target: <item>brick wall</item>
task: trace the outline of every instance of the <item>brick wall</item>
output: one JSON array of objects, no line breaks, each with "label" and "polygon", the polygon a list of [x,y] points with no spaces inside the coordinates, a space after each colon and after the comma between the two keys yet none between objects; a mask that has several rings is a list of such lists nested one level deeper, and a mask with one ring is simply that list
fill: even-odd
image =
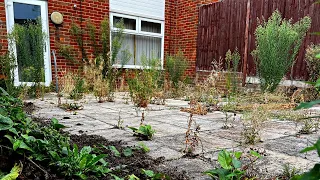
[{"label": "brick wall", "polygon": [[0,53],[4,53],[6,51],[7,47],[6,35],[7,35],[6,23],[6,19],[5,4],[4,2],[0,2]]},{"label": "brick wall", "polygon": [[[175,17],[176,23],[173,28],[175,33],[173,34],[174,42],[171,42],[171,47],[176,49],[172,51],[177,51],[179,48],[183,51],[187,58],[189,62],[189,67],[187,70],[186,75],[194,78],[196,71],[196,48],[198,28],[198,20],[199,6],[211,3],[217,2],[220,0],[175,0],[176,5],[175,10]],[[167,24],[168,19],[165,23]],[[166,3],[169,1],[167,0]]]},{"label": "brick wall", "polygon": [[[86,1],[78,0],[57,0],[53,1],[48,1],[49,18],[52,12],[57,11],[63,14],[64,18],[63,24],[58,26],[54,25],[51,21],[49,22],[50,40],[50,49],[58,51],[59,49],[58,44],[67,45],[71,45],[76,51],[77,60],[81,62],[82,58],[82,54],[78,45],[75,38],[70,34],[70,30],[72,23],[76,23],[85,31],[89,20],[97,27],[97,31],[99,31],[100,24],[103,19],[109,17],[109,0],[84,0]],[[77,70],[78,68],[77,64],[68,61],[57,53],[57,60],[58,74],[61,75],[66,71]],[[83,38],[84,44],[84,48],[87,50],[89,58],[92,57],[93,48],[89,43],[89,38],[86,32]],[[52,70],[54,67],[53,57],[51,58]],[[97,33],[97,37],[99,37]]]}]

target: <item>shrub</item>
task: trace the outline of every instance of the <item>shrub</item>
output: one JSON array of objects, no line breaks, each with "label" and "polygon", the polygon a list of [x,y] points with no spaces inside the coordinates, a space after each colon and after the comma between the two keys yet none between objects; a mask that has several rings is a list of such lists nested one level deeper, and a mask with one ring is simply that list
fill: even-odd
[{"label": "shrub", "polygon": [[176,55],[166,57],[166,65],[165,63],[166,72],[168,73],[168,77],[170,81],[173,85],[173,87],[177,89],[179,86],[179,81],[181,81],[185,71],[188,65],[188,63],[185,56],[184,56],[183,52],[179,51]]},{"label": "shrub", "polygon": [[320,52],[320,45],[312,45],[308,47],[306,51],[305,61],[306,61],[309,74],[309,80],[311,81],[315,81],[320,78],[320,59],[316,57]]},{"label": "shrub", "polygon": [[301,43],[305,36],[311,25],[311,19],[307,16],[302,19],[293,25],[292,20],[288,20],[282,19],[281,15],[279,11],[275,11],[267,22],[263,20],[261,24],[257,28],[255,33],[256,39],[256,45],[257,47],[253,54],[255,56],[258,73],[261,83],[261,87],[263,91],[268,91],[273,92],[276,88],[282,79],[288,71],[293,65],[295,61],[296,56],[300,49]]}]

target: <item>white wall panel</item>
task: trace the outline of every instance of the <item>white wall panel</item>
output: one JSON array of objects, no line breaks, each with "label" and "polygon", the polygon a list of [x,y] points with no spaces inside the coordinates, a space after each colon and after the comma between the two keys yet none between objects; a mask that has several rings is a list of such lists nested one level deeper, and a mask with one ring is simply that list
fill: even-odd
[{"label": "white wall panel", "polygon": [[165,0],[110,0],[110,11],[125,14],[132,15],[149,18],[161,20],[165,20]]}]

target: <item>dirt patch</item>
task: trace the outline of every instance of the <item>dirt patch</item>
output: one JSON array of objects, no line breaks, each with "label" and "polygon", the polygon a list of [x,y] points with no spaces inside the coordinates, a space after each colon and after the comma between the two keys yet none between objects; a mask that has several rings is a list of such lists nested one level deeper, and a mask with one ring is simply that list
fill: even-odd
[{"label": "dirt patch", "polygon": [[[165,157],[161,157],[157,159],[153,159],[142,151],[134,147],[129,147],[133,150],[131,156],[126,157],[123,153],[128,147],[121,141],[117,141],[111,142],[100,136],[92,135],[82,135],[71,135],[71,144],[75,143],[81,148],[85,146],[90,146],[97,149],[98,153],[106,154],[109,156],[105,159],[109,163],[109,167],[114,171],[112,173],[120,177],[124,177],[128,175],[134,174],[141,179],[148,179],[142,174],[140,169],[151,170],[158,173],[159,167],[164,161]],[[47,175],[49,178],[48,179],[56,180],[65,179],[65,178],[57,175],[53,170],[48,167],[41,166],[41,162],[34,162],[44,170],[48,172],[48,175],[43,171],[36,166],[27,158],[14,152],[12,152],[4,147],[2,147],[2,152],[0,155],[0,168],[2,171],[9,172],[12,167],[16,164],[23,164],[23,169],[21,174],[18,179],[29,180],[47,179]],[[169,176],[173,180],[181,180],[190,179],[181,173],[178,173],[175,168],[161,168],[163,173]],[[101,145],[108,147],[109,146],[114,146],[121,153],[120,157],[118,157],[110,150],[102,147]],[[110,176],[102,178],[99,179],[103,180],[107,180],[114,179]],[[96,179],[94,176],[88,179]]]},{"label": "dirt patch", "polygon": [[[123,154],[124,150],[128,148],[122,141],[115,141],[111,142],[100,136],[92,135],[87,135],[71,135],[72,143],[76,143],[80,147],[86,146],[90,146],[94,147],[94,145],[101,151],[100,153],[109,155],[106,160],[109,162],[109,167],[114,170],[116,170],[112,173],[120,177],[124,177],[128,175],[134,174],[141,179],[146,179],[146,177],[141,173],[141,169],[150,170],[155,171],[153,172],[158,172],[159,166],[164,162],[165,158],[161,157],[156,159],[153,159],[141,150],[136,150],[136,147],[129,147],[134,150],[132,156],[126,157]],[[177,172],[177,168],[164,168],[161,173],[163,173],[169,176],[171,180],[183,180],[190,179],[183,174]],[[121,153],[121,157],[116,157],[114,153],[111,150],[100,147],[99,145],[110,146],[114,146]],[[111,179],[110,175],[109,177],[101,178],[104,179]]]}]

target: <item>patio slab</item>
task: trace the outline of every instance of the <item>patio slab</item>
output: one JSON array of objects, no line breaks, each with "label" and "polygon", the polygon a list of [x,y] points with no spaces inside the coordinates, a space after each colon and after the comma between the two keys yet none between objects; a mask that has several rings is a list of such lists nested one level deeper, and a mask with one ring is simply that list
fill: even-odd
[{"label": "patio slab", "polygon": [[[192,179],[199,180],[211,179],[201,173],[204,171],[213,168],[217,165],[218,152],[222,149],[247,151],[248,148],[258,148],[262,149],[266,152],[266,156],[257,161],[258,173],[261,179],[274,176],[281,173],[282,167],[285,163],[289,163],[299,169],[306,170],[314,165],[318,160],[317,152],[311,152],[307,154],[300,154],[299,151],[305,147],[309,146],[319,138],[319,132],[309,135],[303,135],[297,136],[297,127],[295,123],[290,121],[279,121],[275,120],[267,123],[261,132],[263,142],[252,146],[241,146],[242,137],[241,132],[243,127],[240,118],[241,114],[237,114],[236,121],[229,121],[234,127],[227,129],[221,129],[225,122],[225,115],[221,112],[212,112],[204,116],[194,115],[193,118],[201,128],[199,136],[202,142],[203,148],[203,155],[201,146],[196,148],[195,154],[199,153],[201,156],[191,159],[183,157],[183,151],[185,147],[185,135],[188,125],[189,113],[179,111],[181,107],[189,107],[188,102],[179,100],[167,100],[165,105],[150,105],[149,108],[137,110],[132,103],[127,103],[123,98],[124,93],[116,97],[116,102],[97,103],[95,97],[90,95],[85,97],[85,99],[78,102],[84,106],[84,109],[74,112],[68,112],[57,107],[57,98],[55,94],[48,94],[44,101],[36,100],[29,100],[37,106],[33,116],[48,120],[54,117],[69,128],[65,129],[72,134],[80,134],[85,133],[91,135],[99,135],[111,141],[121,141],[130,146],[138,145],[140,141],[134,136],[131,130],[127,128],[129,126],[138,127],[141,119],[141,113],[145,111],[145,124],[150,124],[156,131],[155,135],[152,141],[143,141],[150,149],[149,155],[156,159],[161,157],[165,157],[165,162],[158,167],[168,167],[177,168],[177,171],[184,172]],[[114,128],[119,119],[119,114],[125,128],[124,130]],[[62,99],[62,102],[73,102],[72,100],[68,100]]]}]

